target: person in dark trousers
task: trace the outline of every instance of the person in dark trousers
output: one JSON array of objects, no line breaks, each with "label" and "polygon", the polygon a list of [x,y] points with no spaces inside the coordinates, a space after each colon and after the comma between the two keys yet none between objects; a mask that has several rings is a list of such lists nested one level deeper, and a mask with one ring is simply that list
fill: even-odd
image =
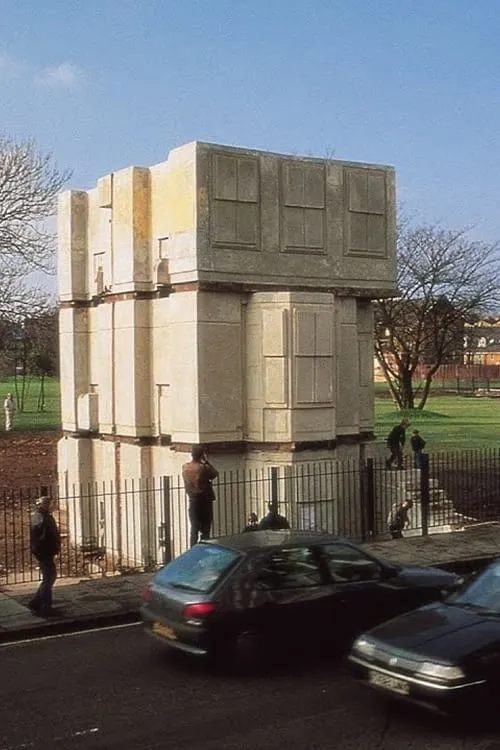
[{"label": "person in dark trousers", "polygon": [[28,607],[34,612],[42,616],[50,614],[52,606],[52,591],[57,575],[55,559],[60,550],[60,533],[56,522],[52,514],[52,500],[46,496],[42,496],[36,502],[36,508],[30,518],[30,544],[31,552],[38,562],[41,575],[41,583],[33,599],[29,602]]},{"label": "person in dark trousers", "polygon": [[390,452],[390,456],[386,460],[386,468],[391,470],[394,460],[396,463],[396,469],[403,469],[403,452],[406,436],[406,430],[410,424],[407,420],[403,420],[392,429],[387,438],[387,446]]},{"label": "person in dark trousers", "polygon": [[212,485],[212,480],[218,477],[218,471],[209,463],[205,446],[194,445],[191,452],[192,460],[182,466],[182,474],[186,492],[189,502],[188,510],[190,523],[190,545],[193,546],[199,541],[199,537],[204,540],[209,538],[213,517],[213,504],[215,497]]},{"label": "person in dark trousers", "polygon": [[419,470],[422,466],[422,453],[425,446],[426,442],[420,435],[418,430],[414,430],[411,437],[410,442],[411,447],[413,452],[414,460],[414,467]]},{"label": "person in dark trousers", "polygon": [[258,526],[259,530],[277,530],[290,529],[290,525],[288,521],[285,517],[280,515],[270,502],[268,505],[268,513],[260,522]]},{"label": "person in dark trousers", "polygon": [[403,538],[403,530],[409,525],[409,518],[408,514],[409,508],[409,503],[407,500],[403,500],[399,505],[396,505],[391,515],[389,526],[389,530],[393,539],[398,539]]},{"label": "person in dark trousers", "polygon": [[258,517],[255,512],[251,512],[248,517],[247,524],[243,530],[243,533],[254,531],[258,530],[259,526]]}]

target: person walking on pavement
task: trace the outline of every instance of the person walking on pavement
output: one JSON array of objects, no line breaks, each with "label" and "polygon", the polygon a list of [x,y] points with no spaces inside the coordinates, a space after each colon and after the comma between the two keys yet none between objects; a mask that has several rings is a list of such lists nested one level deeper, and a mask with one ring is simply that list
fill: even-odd
[{"label": "person walking on pavement", "polygon": [[41,575],[41,583],[33,599],[29,602],[28,607],[41,616],[50,614],[52,606],[52,591],[57,575],[55,560],[60,551],[60,533],[55,519],[52,514],[52,499],[46,496],[42,496],[36,502],[36,508],[30,518],[30,544],[31,552],[38,562]]},{"label": "person walking on pavement", "polygon": [[408,514],[410,505],[407,500],[403,500],[399,505],[395,505],[390,515],[389,522],[389,530],[393,539],[398,539],[403,538],[403,531],[410,523]]},{"label": "person walking on pavement", "polygon": [[8,393],[6,398],[4,401],[5,425],[6,432],[12,430],[14,419],[14,415],[16,411],[16,404],[13,398],[12,393]]},{"label": "person walking on pavement", "polygon": [[390,452],[390,456],[386,460],[386,468],[391,469],[394,461],[396,461],[396,469],[403,469],[403,452],[406,436],[406,430],[409,426],[409,420],[403,419],[399,424],[393,427],[387,438],[387,446]]},{"label": "person walking on pavement", "polygon": [[414,460],[414,467],[419,470],[422,466],[422,453],[425,446],[426,442],[420,435],[418,430],[414,430],[411,437],[410,442],[411,448],[413,452]]},{"label": "person walking on pavement", "polygon": [[206,447],[199,445],[194,445],[191,452],[192,460],[183,465],[182,472],[185,488],[189,503],[188,509],[190,524],[190,545],[194,546],[199,540],[199,536],[202,540],[209,538],[213,517],[213,504],[215,497],[212,485],[212,480],[218,477],[218,472],[208,461]]},{"label": "person walking on pavement", "polygon": [[278,513],[277,508],[274,507],[272,503],[268,503],[268,513],[260,522],[258,526],[258,530],[279,530],[290,529],[290,524],[286,518]]}]

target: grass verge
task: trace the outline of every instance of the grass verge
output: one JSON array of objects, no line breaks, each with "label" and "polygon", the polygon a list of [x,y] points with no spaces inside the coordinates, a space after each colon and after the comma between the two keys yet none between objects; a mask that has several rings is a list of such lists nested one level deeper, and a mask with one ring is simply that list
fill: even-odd
[{"label": "grass verge", "polygon": [[[43,412],[39,408],[39,400],[41,384],[39,378],[31,377],[26,379],[24,395],[24,410],[20,410],[22,387],[22,378],[5,378],[0,380],[0,398],[2,405],[7,393],[12,392],[18,406],[14,421],[14,431],[35,430],[60,430],[61,423],[59,389],[59,381],[55,378],[45,378],[45,406]],[[4,428],[4,421],[1,421],[0,428]],[[4,420],[3,412],[0,419]]]},{"label": "grass verge", "polygon": [[432,396],[428,399],[425,410],[414,410],[398,411],[390,398],[376,398],[375,403],[376,426],[375,431],[378,438],[384,440],[392,427],[404,417],[409,419],[411,423],[408,433],[417,428],[427,442],[426,449],[429,453],[441,451],[471,450],[497,448],[500,440],[500,399],[488,398],[480,398],[472,396]]}]

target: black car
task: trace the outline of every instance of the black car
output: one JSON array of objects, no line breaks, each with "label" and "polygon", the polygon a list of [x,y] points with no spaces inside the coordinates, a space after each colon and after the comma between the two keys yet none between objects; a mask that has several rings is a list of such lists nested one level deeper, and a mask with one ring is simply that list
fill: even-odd
[{"label": "black car", "polygon": [[401,697],[430,708],[437,708],[447,713],[484,704],[492,696],[500,697],[500,558],[477,574],[443,601],[425,606],[389,621],[360,636],[354,643],[349,659],[357,676],[370,686],[392,696]]},{"label": "black car", "polygon": [[144,593],[141,612],[147,632],[172,648],[198,655],[230,654],[241,663],[255,656],[259,648],[270,647],[274,650],[292,647],[302,650],[313,644],[349,644],[357,633],[395,615],[440,597],[443,589],[451,589],[458,579],[453,574],[437,569],[399,566],[385,561],[347,541],[325,533],[289,530],[285,531],[259,531],[201,542],[168,564],[155,575]]}]

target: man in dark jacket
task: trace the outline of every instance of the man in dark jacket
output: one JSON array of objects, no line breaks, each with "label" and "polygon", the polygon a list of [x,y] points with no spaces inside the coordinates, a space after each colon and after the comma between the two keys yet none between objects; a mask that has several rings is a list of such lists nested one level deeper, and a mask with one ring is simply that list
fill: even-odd
[{"label": "man in dark jacket", "polygon": [[287,519],[279,514],[273,504],[269,503],[268,508],[269,512],[260,522],[258,528],[260,530],[277,530],[290,529],[290,525]]},{"label": "man in dark jacket", "polygon": [[189,507],[188,511],[190,523],[190,545],[194,546],[198,541],[199,534],[202,540],[209,538],[213,517],[213,503],[215,497],[211,481],[218,476],[218,472],[208,461],[206,447],[199,445],[194,445],[191,452],[192,460],[182,466],[182,472],[185,488],[189,501]]},{"label": "man in dark jacket", "polygon": [[394,461],[396,461],[396,469],[403,469],[403,452],[406,436],[406,430],[410,423],[404,419],[392,429],[387,438],[387,444],[390,454],[386,461],[386,468],[391,469]]},{"label": "man in dark jacket", "polygon": [[52,606],[52,589],[57,576],[55,558],[60,552],[60,535],[58,527],[51,511],[52,500],[48,497],[44,496],[38,499],[36,503],[36,510],[32,513],[30,521],[30,545],[32,554],[37,559],[42,578],[40,585],[34,597],[28,605],[31,610],[41,615],[49,614]]}]

